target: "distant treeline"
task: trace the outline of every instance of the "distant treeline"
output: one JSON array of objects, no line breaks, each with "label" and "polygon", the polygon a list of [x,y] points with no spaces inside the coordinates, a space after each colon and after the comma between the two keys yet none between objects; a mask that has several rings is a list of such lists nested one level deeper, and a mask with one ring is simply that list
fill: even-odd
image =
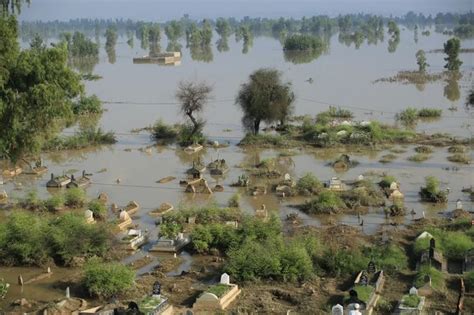
[{"label": "distant treeline", "polygon": [[171,30],[170,26],[184,30],[178,35],[183,36],[186,32],[196,27],[200,28],[210,24],[213,29],[221,30],[224,22],[225,35],[236,33],[244,27],[249,29],[256,36],[272,36],[276,37],[291,33],[333,34],[338,31],[347,33],[361,31],[367,33],[367,29],[379,28],[392,20],[411,29],[417,26],[421,28],[434,25],[439,32],[450,30],[456,35],[463,37],[472,37],[474,33],[474,12],[462,13],[439,13],[435,16],[419,14],[409,11],[406,15],[397,17],[386,17],[368,14],[360,14],[340,15],[336,17],[321,15],[310,17],[304,17],[300,19],[288,18],[273,19],[269,18],[254,18],[246,17],[240,20],[233,18],[221,18],[214,20],[193,21],[187,14],[180,19],[162,23],[117,19],[77,19],[66,21],[22,21],[21,26],[21,36],[25,39],[31,39],[37,34],[44,38],[50,38],[57,37],[60,33],[79,31],[89,36],[103,36],[106,29],[112,26],[116,29],[119,35],[124,35],[132,33],[138,33],[145,26],[152,26],[158,23],[168,37],[174,32],[166,31],[166,27]]}]

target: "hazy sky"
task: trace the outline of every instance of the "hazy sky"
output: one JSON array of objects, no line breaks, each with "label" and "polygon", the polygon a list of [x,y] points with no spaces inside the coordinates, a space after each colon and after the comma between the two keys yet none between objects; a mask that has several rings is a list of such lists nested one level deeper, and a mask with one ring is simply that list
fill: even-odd
[{"label": "hazy sky", "polygon": [[294,17],[309,16],[321,14],[335,15],[339,14],[359,12],[387,15],[402,15],[409,11],[421,12],[434,15],[438,12],[466,12],[473,9],[474,1],[470,0],[296,0],[292,1],[288,0],[193,0],[58,0],[31,0],[32,4],[29,8],[25,7],[20,17],[23,20],[67,20],[73,18],[124,18],[163,21],[180,17],[186,13],[195,19],[233,16],[239,18],[244,16],[259,17]]}]

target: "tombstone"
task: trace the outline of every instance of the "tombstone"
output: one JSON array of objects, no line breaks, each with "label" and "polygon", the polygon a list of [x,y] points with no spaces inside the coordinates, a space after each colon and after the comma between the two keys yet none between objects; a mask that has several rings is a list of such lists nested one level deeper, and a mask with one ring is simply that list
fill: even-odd
[{"label": "tombstone", "polygon": [[161,285],[157,280],[153,285],[152,295],[155,296],[155,295],[159,296],[161,293]]},{"label": "tombstone", "polygon": [[459,210],[463,209],[463,205],[461,200],[458,199],[456,203],[456,209],[460,209]]},{"label": "tombstone", "polygon": [[84,214],[86,221],[93,220],[93,212],[89,209],[85,211]]},{"label": "tombstone", "polygon": [[291,177],[290,174],[286,173],[284,176],[284,180],[287,181],[291,181]]},{"label": "tombstone", "polygon": [[66,298],[69,299],[70,297],[70,290],[69,285],[66,289]]},{"label": "tombstone", "polygon": [[261,205],[261,210],[266,210],[266,205],[264,204]]},{"label": "tombstone", "polygon": [[368,264],[368,265],[367,269],[368,273],[372,274],[376,272],[376,268],[375,263],[371,260]]},{"label": "tombstone", "polygon": [[338,304],[332,307],[332,313],[330,314],[335,315],[343,315],[344,313],[344,309],[342,305]]},{"label": "tombstone", "polygon": [[18,284],[21,286],[23,286],[24,282],[21,273],[18,277]]},{"label": "tombstone", "polygon": [[194,314],[192,310],[188,309],[187,311],[186,309],[186,315],[193,315]]},{"label": "tombstone", "polygon": [[368,284],[368,277],[366,273],[363,273],[360,278],[359,283],[360,285],[367,286]]},{"label": "tombstone", "polygon": [[351,300],[355,300],[353,299],[357,300],[358,299],[358,295],[357,291],[356,291],[353,289],[352,288],[349,292],[349,293]]},{"label": "tombstone", "polygon": [[358,176],[358,181],[363,181],[364,180],[364,176],[362,174]]},{"label": "tombstone", "polygon": [[413,287],[409,290],[409,294],[412,295],[418,295],[418,290],[414,287]]},{"label": "tombstone", "polygon": [[119,218],[122,222],[127,221],[131,218],[130,217],[128,213],[127,212],[127,211],[122,210],[119,215]]},{"label": "tombstone", "polygon": [[230,285],[230,278],[228,274],[227,273],[223,273],[221,276],[220,280],[220,284]]},{"label": "tombstone", "polygon": [[430,241],[430,248],[436,248],[436,242],[434,238],[431,238]]},{"label": "tombstone", "polygon": [[47,273],[51,273],[51,268],[49,266],[47,269]]}]

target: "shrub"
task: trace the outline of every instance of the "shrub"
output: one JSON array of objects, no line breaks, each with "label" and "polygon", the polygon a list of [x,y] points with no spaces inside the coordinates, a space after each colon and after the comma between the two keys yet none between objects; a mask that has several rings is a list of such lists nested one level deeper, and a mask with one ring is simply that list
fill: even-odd
[{"label": "shrub", "polygon": [[466,154],[458,153],[456,153],[452,155],[447,157],[447,158],[450,162],[466,164],[469,164],[471,160],[469,156]]},{"label": "shrub", "polygon": [[25,197],[19,201],[20,206],[26,209],[31,210],[40,210],[44,204],[38,196],[38,194],[37,190],[33,189],[33,190],[28,191]]},{"label": "shrub", "polygon": [[203,124],[202,123],[198,126],[198,130],[194,133],[193,134],[194,126],[191,124],[183,124],[179,127],[177,139],[179,145],[183,146],[187,146],[196,143],[203,144],[206,140],[206,139],[202,132],[203,128]]},{"label": "shrub", "polygon": [[349,250],[343,249],[338,249],[328,248],[323,254],[319,262],[320,266],[330,275],[339,276],[343,274],[352,274],[366,268],[369,261],[369,258],[365,255],[362,254],[360,250],[356,249]]},{"label": "shrub", "polygon": [[389,188],[392,182],[396,182],[397,181],[395,177],[393,176],[387,175],[385,176],[384,176],[378,184],[382,189],[384,189]]},{"label": "shrub", "polygon": [[46,200],[44,201],[44,205],[47,210],[50,211],[55,211],[63,206],[64,206],[65,200],[64,196],[62,193],[58,193],[56,194],[55,194]]},{"label": "shrub", "polygon": [[175,222],[165,222],[161,224],[160,229],[160,235],[166,237],[164,238],[172,239],[176,238],[178,234],[182,231],[182,226]]},{"label": "shrub", "polygon": [[236,193],[228,200],[228,207],[234,208],[238,208],[240,205],[240,201],[241,197],[240,194]]},{"label": "shrub", "polygon": [[412,126],[416,124],[418,117],[418,113],[417,109],[410,107],[395,115],[396,116],[396,120],[400,121],[406,126]]},{"label": "shrub", "polygon": [[431,157],[429,156],[431,155],[422,153],[418,153],[414,155],[407,158],[409,161],[416,162],[422,162],[427,160]]},{"label": "shrub", "polygon": [[65,205],[72,208],[79,208],[83,207],[86,201],[86,195],[84,190],[80,188],[75,188],[75,187],[67,190],[65,194]]},{"label": "shrub", "polygon": [[365,256],[371,257],[377,267],[381,269],[385,272],[390,272],[399,271],[407,268],[408,264],[408,259],[404,251],[399,246],[392,244],[387,245],[371,247],[372,248],[366,248],[362,251],[367,255]]},{"label": "shrub", "polygon": [[410,307],[415,308],[419,305],[420,301],[420,297],[417,295],[405,295],[402,299],[402,304],[407,307]]},{"label": "shrub", "polygon": [[356,187],[348,191],[341,192],[341,198],[347,206],[352,208],[356,206],[381,206],[385,205],[385,196],[380,190],[376,188],[372,182],[367,180],[362,180],[364,181],[359,181],[356,185]]},{"label": "shrub", "polygon": [[284,50],[324,50],[324,44],[322,40],[318,37],[313,36],[309,35],[303,35],[295,34],[287,37],[284,43]]},{"label": "shrub", "polygon": [[152,130],[152,135],[154,139],[160,142],[166,143],[170,143],[175,141],[178,136],[178,132],[177,127],[168,125],[161,120],[159,120],[153,125]]},{"label": "shrub", "polygon": [[307,173],[297,180],[296,188],[299,194],[306,195],[311,195],[318,192],[323,186],[319,179],[311,173]]},{"label": "shrub", "polygon": [[128,267],[119,263],[105,263],[98,259],[93,258],[88,261],[84,269],[84,284],[90,294],[95,295],[101,298],[109,298],[115,295],[123,293],[130,289],[134,284],[135,272]]},{"label": "shrub", "polygon": [[101,114],[103,111],[102,104],[100,100],[96,95],[93,95],[88,97],[86,96],[81,97],[77,102],[73,104],[72,108],[74,115],[78,115]]},{"label": "shrub", "polygon": [[63,137],[59,136],[52,139],[46,142],[43,146],[43,150],[50,151],[71,150],[75,150],[97,145],[113,144],[116,143],[115,133],[111,132],[105,132],[100,128],[90,127],[82,130],[72,136]]},{"label": "shrub", "polygon": [[441,116],[442,112],[442,110],[441,109],[427,108],[423,108],[418,111],[418,117],[423,118],[437,118]]},{"label": "shrub", "polygon": [[345,204],[341,198],[335,193],[331,191],[327,190],[322,192],[317,196],[311,200],[305,203],[302,207],[303,211],[312,214],[327,214],[336,213],[340,211],[341,209],[345,209]]},{"label": "shrub", "polygon": [[461,145],[455,145],[448,148],[448,150],[449,153],[463,153],[467,152],[467,148],[465,146]]},{"label": "shrub", "polygon": [[471,271],[465,275],[465,283],[467,288],[470,292],[474,291],[474,271]]},{"label": "shrub", "polygon": [[426,284],[425,279],[429,276],[431,279],[431,285],[434,289],[438,290],[442,290],[445,286],[444,279],[442,272],[439,271],[433,267],[431,267],[428,265],[423,265],[425,266],[421,266],[419,271],[415,278],[415,283],[414,283],[417,288],[419,288],[425,285]]},{"label": "shrub", "polygon": [[285,146],[288,144],[288,140],[286,137],[279,134],[267,134],[263,133],[259,134],[253,134],[249,133],[245,135],[245,137],[240,141],[239,145],[243,145],[274,146]]},{"label": "shrub", "polygon": [[420,194],[422,200],[425,201],[429,202],[442,203],[447,202],[447,192],[443,191],[440,191],[439,186],[439,180],[433,176],[429,176],[425,178],[425,187],[421,187],[419,194]]},{"label": "shrub", "polygon": [[420,153],[428,154],[433,152],[433,148],[429,146],[423,145],[415,147],[415,152]]},{"label": "shrub", "polygon": [[88,209],[92,211],[95,218],[99,219],[103,219],[106,217],[107,213],[107,206],[98,200],[91,200],[88,205]]}]

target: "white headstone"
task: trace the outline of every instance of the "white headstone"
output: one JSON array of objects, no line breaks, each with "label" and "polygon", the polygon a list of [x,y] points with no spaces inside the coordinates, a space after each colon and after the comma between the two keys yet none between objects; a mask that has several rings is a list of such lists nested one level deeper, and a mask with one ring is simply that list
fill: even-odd
[{"label": "white headstone", "polygon": [[51,268],[49,266],[47,269],[47,273],[51,273]]},{"label": "white headstone", "polygon": [[69,300],[70,296],[70,289],[68,286],[66,289],[66,298],[68,298]]},{"label": "white headstone", "polygon": [[456,209],[463,209],[463,205],[461,200],[458,200],[456,203]]},{"label": "white headstone", "polygon": [[345,130],[341,130],[337,132],[336,135],[339,136],[346,136],[347,135],[347,131]]},{"label": "white headstone", "polygon": [[411,295],[418,295],[418,291],[415,287],[411,287],[413,288],[410,288],[409,293]]},{"label": "white headstone", "polygon": [[229,285],[230,283],[230,278],[228,274],[227,273],[223,273],[221,276],[220,283],[223,284]]},{"label": "white headstone", "polygon": [[290,181],[291,179],[291,178],[290,174],[286,173],[284,176],[284,180],[286,181]]},{"label": "white headstone", "polygon": [[344,311],[344,309],[342,305],[338,304],[332,307],[332,315],[343,315]]},{"label": "white headstone", "polygon": [[88,209],[88,210],[85,211],[84,214],[86,220],[89,219],[93,218],[93,213],[92,211]]},{"label": "white headstone", "polygon": [[358,181],[360,181],[364,180],[364,176],[362,174],[358,176]]}]

